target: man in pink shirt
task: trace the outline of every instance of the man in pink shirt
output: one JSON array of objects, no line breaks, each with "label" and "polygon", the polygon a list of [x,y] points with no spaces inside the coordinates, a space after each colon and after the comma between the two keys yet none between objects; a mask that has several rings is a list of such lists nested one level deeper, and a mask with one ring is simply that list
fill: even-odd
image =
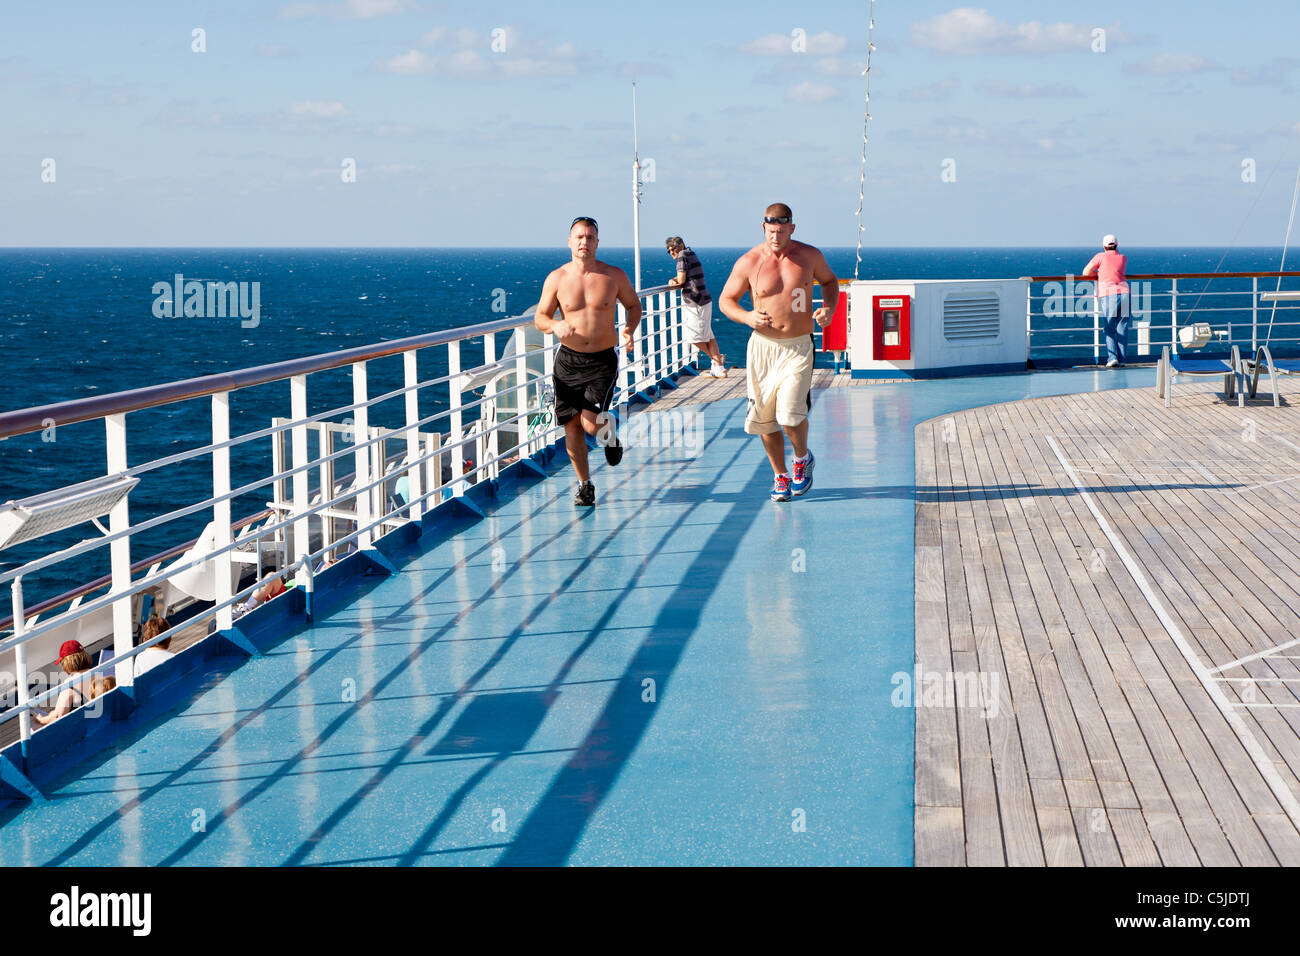
[{"label": "man in pink shirt", "polygon": [[1096,294],[1101,317],[1106,321],[1105,332],[1108,357],[1106,368],[1122,367],[1125,363],[1125,355],[1130,314],[1130,296],[1126,276],[1127,257],[1118,252],[1116,236],[1107,234],[1103,239],[1103,251],[1092,258],[1082,272],[1083,277],[1097,276]]}]

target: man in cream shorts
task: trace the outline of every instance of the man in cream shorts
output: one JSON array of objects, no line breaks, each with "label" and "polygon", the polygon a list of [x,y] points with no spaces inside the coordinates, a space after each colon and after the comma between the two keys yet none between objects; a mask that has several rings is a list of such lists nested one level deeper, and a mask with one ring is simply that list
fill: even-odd
[{"label": "man in cream shorts", "polygon": [[682,289],[682,324],[684,340],[709,357],[713,363],[705,374],[717,378],[725,377],[725,356],[720,353],[711,329],[712,299],[706,287],[702,265],[696,255],[678,235],[666,238],[666,247],[669,254],[676,260],[677,276],[667,283],[669,287]]},{"label": "man in cream shorts", "polygon": [[[814,352],[812,335],[813,321],[823,326],[831,322],[839,295],[838,281],[818,248],[791,239],[795,227],[789,206],[779,203],[767,207],[763,221],[764,241],[742,256],[736,263],[718,302],[722,314],[753,329],[747,349],[747,389],[749,404],[744,430],[760,436],[774,472],[771,500],[787,501],[810,490],[815,459],[807,444]],[[787,472],[784,438],[788,437],[795,455],[793,473]],[[813,282],[821,286],[824,306],[811,310]],[[748,291],[755,309],[748,312],[738,301]]]}]

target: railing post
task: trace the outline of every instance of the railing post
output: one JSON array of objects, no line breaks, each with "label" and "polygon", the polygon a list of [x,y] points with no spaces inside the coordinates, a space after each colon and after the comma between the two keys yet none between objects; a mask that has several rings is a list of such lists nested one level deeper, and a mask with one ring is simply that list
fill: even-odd
[{"label": "railing post", "polygon": [[1098,284],[1094,283],[1092,299],[1094,326],[1094,364],[1100,364],[1100,310],[1099,295],[1097,294]]},{"label": "railing post", "polygon": [[516,356],[515,370],[516,390],[515,408],[518,419],[516,423],[516,452],[522,460],[537,451],[528,436],[529,425],[532,408],[529,402],[529,394],[526,341],[524,329],[519,329],[519,346]]},{"label": "railing post", "polygon": [[292,476],[292,508],[295,515],[301,517],[293,523],[294,543],[292,561],[299,564],[310,553],[309,476],[304,467],[309,463],[307,425],[301,422],[307,417],[307,384],[306,375],[297,375],[290,378],[290,413],[293,424],[290,431],[292,446],[292,465],[294,469],[303,468]]},{"label": "railing post", "polygon": [[[230,463],[231,453],[229,446],[212,451],[212,479],[213,497],[217,499],[213,506],[214,542],[219,550],[227,546],[233,541],[231,527],[232,502],[226,497],[231,491]],[[212,395],[212,444],[224,443],[230,439],[229,414],[230,392],[223,392]],[[214,559],[215,589],[214,593],[216,604],[221,605],[232,599],[234,591],[231,572],[233,559],[231,551],[227,551]],[[217,611],[216,624],[217,630],[229,630],[233,624],[233,612],[229,605]]]},{"label": "railing post", "polygon": [[429,456],[424,464],[427,489],[429,493],[438,492],[425,507],[430,509],[441,501],[442,495],[439,490],[442,486],[441,473],[441,457],[438,453],[442,437],[436,433],[423,437],[424,447],[422,456]]},{"label": "railing post", "polygon": [[[17,704],[20,708],[29,703],[27,661],[25,643],[17,643],[14,648],[15,658]],[[25,614],[23,594],[21,584],[21,574],[11,581],[13,620],[13,637],[20,640],[25,631]],[[30,712],[24,710],[19,716],[20,739],[25,742],[30,738]]]},{"label": "railing post", "polygon": [[1032,297],[1032,280],[1026,280],[1026,360],[1029,361],[1032,354],[1032,318],[1033,314]]},{"label": "railing post", "polygon": [[656,381],[666,378],[670,373],[669,365],[671,356],[668,351],[668,342],[666,326],[666,293],[657,293],[654,297],[655,329],[654,368]]},{"label": "railing post", "polygon": [[[624,398],[628,398],[641,388],[642,373],[641,368],[644,332],[646,317],[645,301],[643,299],[643,320],[641,326],[633,336],[632,356],[628,368],[632,378],[630,384],[619,383],[627,389]],[[620,333],[626,326],[627,319],[624,307],[619,303],[616,308],[617,317],[616,325]]]},{"label": "railing post", "polygon": [[305,601],[305,616],[310,620],[313,613],[314,575],[311,561],[304,557],[300,565],[303,576],[303,585]]},{"label": "railing post", "polygon": [[1178,352],[1177,317],[1177,279],[1171,277],[1171,353],[1176,356]]},{"label": "railing post", "polygon": [[418,521],[426,508],[419,501],[423,494],[422,468],[414,464],[421,456],[421,440],[416,424],[419,420],[419,404],[417,387],[418,381],[417,350],[411,350],[404,353],[404,383],[408,390],[405,395],[406,432],[408,499],[409,508],[408,515],[412,521]]},{"label": "railing post", "polygon": [[[552,333],[546,332],[544,336],[543,361],[543,381],[539,389],[539,409],[543,408],[542,397],[542,391],[553,387],[555,349],[555,340]],[[553,423],[552,427],[546,430],[542,436],[544,446],[549,446],[553,440],[553,437],[559,428],[558,423]],[[618,391],[623,389],[624,383],[620,381],[615,384]],[[621,343],[619,349],[621,358],[622,354]],[[626,397],[619,395],[620,400]]]},{"label": "railing post", "polygon": [[[132,686],[132,673],[131,660],[125,657],[133,649],[132,597],[126,594],[113,602],[112,609],[115,656],[124,662],[114,667],[117,680],[120,686]],[[125,412],[105,416],[107,459],[107,475],[122,473],[128,469]],[[110,542],[111,591],[121,593],[129,590],[131,584],[130,535],[126,535]],[[109,528],[111,535],[126,531],[130,528],[129,495],[125,495],[109,512]]]},{"label": "railing post", "polygon": [[[319,470],[319,483],[323,501],[333,500],[335,492],[335,459],[329,458],[336,450],[335,440],[336,432],[330,422],[318,425],[319,449],[321,462]],[[326,548],[331,547],[335,539],[334,528],[334,518],[322,513],[321,519],[322,533],[322,547]]]},{"label": "railing post", "polygon": [[[451,433],[447,441],[453,445],[463,439],[462,413],[460,341],[448,342],[449,402],[450,413],[449,417]],[[461,479],[464,448],[457,445],[448,452],[452,456],[450,474],[451,491],[452,497],[461,497],[464,492],[464,483]]]},{"label": "railing post", "polygon": [[[364,360],[352,364],[353,400],[355,406],[353,428],[355,488],[360,489],[371,483],[371,457],[370,446],[361,447],[369,439],[367,365]],[[357,550],[368,548],[372,541],[372,529],[367,528],[371,521],[371,491],[357,491],[353,498],[358,530],[363,529],[356,540]]]},{"label": "railing post", "polygon": [[1251,350],[1253,359],[1257,354],[1258,350],[1257,329],[1258,319],[1258,276],[1252,278],[1252,343]]},{"label": "railing post", "polygon": [[[485,434],[486,456],[492,462],[482,473],[482,479],[496,479],[499,469],[497,462],[499,455],[498,426],[502,416],[497,406],[497,370],[493,369],[484,391],[485,400],[480,407],[480,419]],[[493,366],[497,360],[495,333],[487,333],[484,337],[484,366]],[[477,464],[481,469],[484,465],[484,461],[480,460]]]},{"label": "railing post", "polygon": [[680,290],[675,289],[670,292],[671,311],[670,320],[675,347],[674,358],[674,371],[680,371],[687,365],[687,344],[684,340],[684,332],[681,321],[681,310],[682,296]]}]

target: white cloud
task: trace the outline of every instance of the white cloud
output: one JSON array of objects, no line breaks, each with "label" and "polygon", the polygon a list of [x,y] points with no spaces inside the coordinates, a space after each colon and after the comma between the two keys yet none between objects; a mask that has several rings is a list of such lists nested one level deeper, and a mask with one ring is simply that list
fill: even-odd
[{"label": "white cloud", "polygon": [[436,71],[436,60],[420,51],[411,50],[406,53],[394,56],[379,63],[379,69],[384,72],[407,75],[429,74]]},{"label": "white cloud", "polygon": [[1233,83],[1239,85],[1276,87],[1290,90],[1289,74],[1292,69],[1300,64],[1300,60],[1292,57],[1276,57],[1266,62],[1246,70],[1235,70],[1230,77]]},{"label": "white cloud", "polygon": [[861,76],[865,67],[865,62],[855,63],[845,60],[831,57],[813,61],[813,70],[817,73],[830,76]]},{"label": "white cloud", "polygon": [[1216,62],[1195,55],[1163,53],[1145,60],[1125,62],[1123,72],[1134,75],[1157,76],[1166,76],[1222,70]]},{"label": "white cloud", "polygon": [[[988,141],[993,133],[988,126],[974,123],[963,117],[940,117],[933,120],[927,125],[901,129],[895,135],[902,141],[930,143],[938,142],[949,143],[979,143]],[[1008,139],[1004,136],[999,141],[1004,143]]]},{"label": "white cloud", "polygon": [[306,100],[291,105],[291,113],[297,116],[305,116],[315,118],[337,118],[347,114],[347,110],[343,103],[338,101],[318,101]]},{"label": "white cloud", "polygon": [[[1062,22],[1047,24],[1037,21],[1014,23],[998,19],[982,8],[959,8],[911,25],[912,43],[943,53],[958,54],[1041,54],[1072,51],[1085,53],[1091,49],[1093,25],[1075,24]],[[1105,28],[1108,46],[1129,39],[1117,25]]]},{"label": "white cloud", "polygon": [[407,5],[404,0],[346,0],[346,7],[349,14],[353,17],[360,19],[371,19],[400,13],[404,11]]},{"label": "white cloud", "polygon": [[577,65],[573,62],[540,59],[523,57],[519,58],[501,59],[501,70],[508,75],[523,76],[552,76],[573,75],[577,74]]},{"label": "white cloud", "polygon": [[905,90],[900,95],[900,100],[907,102],[929,102],[947,99],[951,97],[951,92],[957,85],[955,80],[948,78],[933,83],[923,87]]},{"label": "white cloud", "polygon": [[829,85],[806,82],[790,88],[785,95],[788,100],[799,103],[812,104],[825,102],[838,96],[840,92],[838,88]]},{"label": "white cloud", "polygon": [[740,47],[741,52],[759,55],[783,55],[795,53],[795,43],[801,43],[805,48],[804,53],[821,56],[833,56],[843,52],[848,43],[847,38],[826,31],[818,34],[797,37],[793,34],[768,34]]},{"label": "white cloud", "polygon": [[477,50],[465,49],[459,51],[442,61],[444,68],[440,71],[456,75],[482,75],[490,70],[486,57]]},{"label": "white cloud", "polygon": [[410,6],[408,0],[341,0],[341,2],[320,3],[316,2],[293,2],[280,8],[276,15],[281,19],[301,19],[326,15],[338,19],[375,19],[405,12]]},{"label": "white cloud", "polygon": [[322,4],[311,2],[297,2],[286,5],[278,11],[277,16],[282,19],[298,19],[320,15],[323,11]]},{"label": "white cloud", "polygon": [[633,61],[624,63],[618,68],[621,75],[634,78],[655,76],[669,77],[675,74],[661,63],[656,61]]},{"label": "white cloud", "polygon": [[1061,84],[1010,84],[998,82],[983,82],[978,85],[978,90],[987,95],[1017,99],[1042,98],[1078,98],[1084,95],[1079,89]]},{"label": "white cloud", "polygon": [[474,77],[493,75],[518,76],[565,76],[577,74],[580,63],[585,70],[600,66],[600,57],[582,53],[571,43],[522,37],[514,27],[502,27],[503,34],[487,31],[438,26],[425,31],[418,42],[422,46],[436,48],[430,54],[416,49],[378,61],[374,66],[382,72],[411,75],[434,74],[443,76]]}]

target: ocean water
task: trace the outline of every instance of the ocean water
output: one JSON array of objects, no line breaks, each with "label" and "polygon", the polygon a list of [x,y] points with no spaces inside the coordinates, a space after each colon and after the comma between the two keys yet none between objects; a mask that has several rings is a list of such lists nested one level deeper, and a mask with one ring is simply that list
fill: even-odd
[{"label": "ocean water", "polygon": [[[286,360],[422,333],[471,325],[521,313],[536,302],[545,274],[568,259],[566,249],[0,249],[0,299],[4,368],[0,381],[0,411],[37,406]],[[1089,248],[867,249],[860,273],[861,278],[991,278],[1078,273],[1096,250]],[[0,441],[0,503],[104,474],[104,426],[87,422]],[[133,465],[210,441],[210,399],[128,415],[129,459]],[[170,318],[160,306],[171,294],[154,290],[179,275],[192,280],[258,283],[258,322],[234,317]],[[1125,248],[1131,273],[1276,270],[1282,250],[1191,248]],[[134,522],[198,500],[210,492],[210,467],[204,459],[143,478],[131,497]],[[289,385],[282,383],[239,391],[232,398],[232,431],[237,435],[267,426],[272,415],[287,413]],[[31,575],[24,583],[28,605],[108,572],[106,548],[100,553]],[[199,534],[207,519],[200,513],[134,537],[131,555],[135,561]],[[309,411],[314,414],[351,402],[351,384],[346,368],[309,379]],[[87,526],[0,552],[0,569],[95,533]],[[697,249],[715,300],[742,248]],[[266,470],[268,439],[234,450],[234,483],[254,481]],[[715,306],[714,331],[730,364],[743,364],[749,330],[720,316]],[[643,248],[643,287],[664,283],[675,274],[675,263],[658,244]],[[372,395],[401,386],[401,359],[372,361],[369,387]],[[831,266],[841,278],[854,275],[854,249],[824,248]],[[403,422],[401,398],[371,411],[372,425]],[[270,496],[267,488],[235,501],[235,517],[261,510]],[[446,374],[441,353],[421,356],[422,379]],[[1205,284],[1187,279],[1180,283],[1180,318]],[[632,272],[631,249],[601,249],[601,258]],[[1063,337],[1035,336],[1035,356],[1063,354],[1045,348]],[[1249,288],[1249,281],[1216,279],[1210,291]],[[445,401],[422,397],[421,414],[434,413]],[[1092,360],[1090,347],[1073,352],[1081,362]],[[470,347],[462,359],[467,365],[479,358]]]}]

